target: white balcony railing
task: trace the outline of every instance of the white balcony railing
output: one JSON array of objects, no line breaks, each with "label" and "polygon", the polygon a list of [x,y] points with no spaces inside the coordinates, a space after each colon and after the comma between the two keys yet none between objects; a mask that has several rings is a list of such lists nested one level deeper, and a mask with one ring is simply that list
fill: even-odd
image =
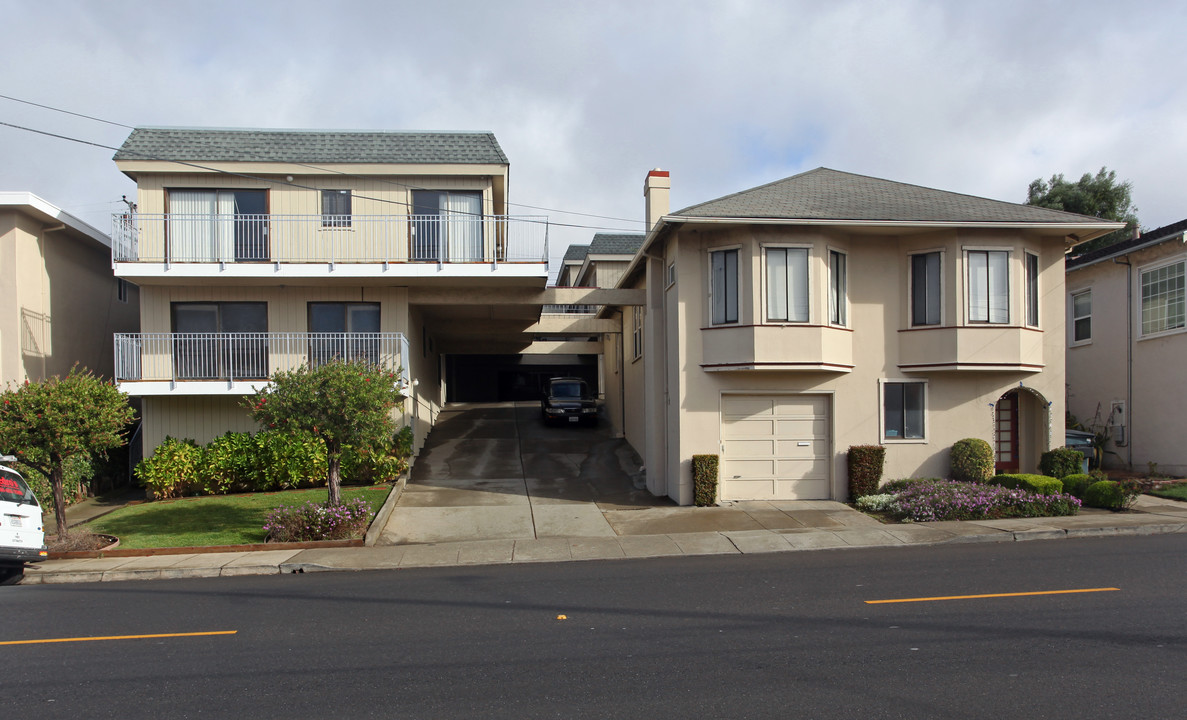
[{"label": "white balcony railing", "polygon": [[274,333],[140,333],[115,335],[115,378],[117,382],[158,381],[266,381],[274,372],[292,370],[307,364],[315,366],[333,359],[364,360],[390,370],[400,369],[402,385],[409,383],[407,364],[409,356],[408,341],[402,333],[324,333],[278,332]]},{"label": "white balcony railing", "polygon": [[270,262],[275,263],[394,263],[417,262],[452,263],[548,263],[548,221],[546,217],[430,215],[383,216],[370,215],[182,214],[158,214],[114,215],[112,237],[114,262],[192,263]]}]

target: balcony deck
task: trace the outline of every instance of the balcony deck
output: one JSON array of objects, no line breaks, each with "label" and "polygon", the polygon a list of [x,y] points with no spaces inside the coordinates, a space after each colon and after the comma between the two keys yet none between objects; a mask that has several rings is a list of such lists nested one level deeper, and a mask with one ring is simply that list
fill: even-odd
[{"label": "balcony deck", "polygon": [[243,278],[261,277],[476,276],[497,272],[501,276],[546,277],[548,260],[548,221],[546,217],[405,215],[399,216],[349,215],[247,215],[140,214],[114,216],[112,232],[113,266],[120,277],[214,277]]},{"label": "balcony deck", "polygon": [[134,396],[161,395],[250,394],[257,387],[267,383],[273,373],[292,370],[307,364],[317,365],[334,359],[366,360],[383,368],[401,373],[401,384],[410,383],[405,362],[409,355],[408,341],[402,333],[317,333],[279,332],[275,333],[140,333],[115,335],[115,380],[120,389]]}]

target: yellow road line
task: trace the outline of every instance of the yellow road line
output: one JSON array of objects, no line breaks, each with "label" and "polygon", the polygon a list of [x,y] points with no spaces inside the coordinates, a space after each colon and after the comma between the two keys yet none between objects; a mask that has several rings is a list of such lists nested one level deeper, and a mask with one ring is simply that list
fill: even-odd
[{"label": "yellow road line", "polygon": [[867,604],[882,604],[954,600],[994,598],[1051,595],[1116,591],[1120,588],[1089,588],[1083,589],[1007,593],[932,597],[877,600],[871,600],[863,601]]},{"label": "yellow road line", "polygon": [[219,631],[136,635],[89,637],[61,638],[8,641],[0,641],[0,645],[14,645],[96,641],[125,640],[185,637],[228,635],[237,634],[235,630],[229,631]]}]

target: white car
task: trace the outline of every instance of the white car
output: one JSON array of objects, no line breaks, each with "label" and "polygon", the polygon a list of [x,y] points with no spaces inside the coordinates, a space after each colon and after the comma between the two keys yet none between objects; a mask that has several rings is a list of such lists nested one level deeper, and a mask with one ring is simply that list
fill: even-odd
[{"label": "white car", "polygon": [[13,456],[0,456],[0,581],[21,573],[25,562],[45,561],[48,557],[44,533],[42,510],[35,495],[21,475],[11,468],[5,467],[2,463],[16,461]]}]

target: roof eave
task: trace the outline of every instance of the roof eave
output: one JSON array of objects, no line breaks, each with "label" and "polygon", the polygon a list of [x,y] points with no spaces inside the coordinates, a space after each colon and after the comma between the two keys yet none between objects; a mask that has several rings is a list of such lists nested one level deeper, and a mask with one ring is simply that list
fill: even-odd
[{"label": "roof eave", "polygon": [[1116,258],[1125,256],[1163,243],[1177,240],[1187,244],[1187,230],[1160,236],[1149,241],[1121,249],[1117,251],[1083,263],[1079,263],[1072,267],[1067,268],[1068,272],[1074,271]]}]

